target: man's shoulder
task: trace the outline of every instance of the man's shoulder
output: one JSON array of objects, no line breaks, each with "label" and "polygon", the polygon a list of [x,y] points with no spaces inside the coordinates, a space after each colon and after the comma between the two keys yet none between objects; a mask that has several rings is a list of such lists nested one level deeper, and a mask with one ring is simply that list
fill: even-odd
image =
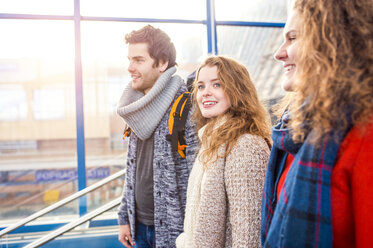
[{"label": "man's shoulder", "polygon": [[183,93],[188,91],[185,83],[182,83],[184,84],[180,84],[182,85],[180,86],[178,91],[177,92],[175,96],[175,100],[174,98],[175,101],[177,97]]},{"label": "man's shoulder", "polygon": [[171,103],[168,109],[165,114],[165,116],[168,116],[169,114],[172,110],[172,108],[176,102],[176,101],[180,95],[186,92],[188,92],[185,84],[182,84],[179,88],[177,92],[175,94],[174,98]]}]

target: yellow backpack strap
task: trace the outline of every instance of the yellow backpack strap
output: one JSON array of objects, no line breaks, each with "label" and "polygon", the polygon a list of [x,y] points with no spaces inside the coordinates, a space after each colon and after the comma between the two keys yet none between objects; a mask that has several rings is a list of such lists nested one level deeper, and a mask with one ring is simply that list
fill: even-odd
[{"label": "yellow backpack strap", "polygon": [[176,152],[177,151],[182,158],[185,158],[186,141],[185,140],[185,132],[184,128],[191,105],[190,100],[190,92],[184,92],[175,100],[170,112],[168,124],[169,134],[166,136],[167,140],[171,142],[172,151]]}]

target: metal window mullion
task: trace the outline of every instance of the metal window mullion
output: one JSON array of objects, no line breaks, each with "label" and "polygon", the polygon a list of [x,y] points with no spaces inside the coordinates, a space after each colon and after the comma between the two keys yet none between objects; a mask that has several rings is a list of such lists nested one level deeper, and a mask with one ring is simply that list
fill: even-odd
[{"label": "metal window mullion", "polygon": [[206,22],[207,30],[208,50],[208,54],[212,54],[214,55],[218,54],[217,45],[216,23],[215,15],[215,11],[214,0],[206,0],[206,5],[207,15]]},{"label": "metal window mullion", "polygon": [[[78,191],[82,190],[86,188],[86,177],[85,154],[85,146],[84,123],[83,96],[82,73],[81,48],[81,36],[80,23],[81,19],[80,10],[80,0],[74,0],[74,19],[75,41],[75,77],[76,111],[76,129],[77,135],[76,139],[77,141],[77,159],[78,167],[77,165],[78,177]],[[86,196],[82,196],[84,197],[79,198],[79,212],[80,216],[84,215],[87,211],[87,203]]]}]

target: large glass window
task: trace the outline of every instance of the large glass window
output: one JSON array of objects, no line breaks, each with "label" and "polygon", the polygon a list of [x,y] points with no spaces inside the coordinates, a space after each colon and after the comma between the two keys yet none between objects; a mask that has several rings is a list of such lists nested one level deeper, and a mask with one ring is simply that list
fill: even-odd
[{"label": "large glass window", "polygon": [[243,0],[232,0],[228,1],[224,0],[215,0],[215,4],[216,18],[217,21],[240,21],[263,22],[286,22],[286,1],[282,0],[249,0],[251,1]]},{"label": "large glass window", "polygon": [[73,22],[69,21],[11,20],[0,20],[2,35],[0,42],[0,156],[0,190],[1,194],[0,207],[0,220],[25,217],[37,211],[51,203],[63,198],[77,190],[75,176],[67,173],[62,177],[53,176],[49,170],[53,170],[57,175],[59,170],[76,170],[76,138],[75,105],[74,54],[74,35]]},{"label": "large glass window", "polygon": [[275,99],[284,95],[284,93],[281,87],[281,80],[283,73],[283,68],[281,63],[275,60],[273,56],[275,52],[279,47],[282,42],[282,28],[271,28],[243,27],[218,26],[217,30],[218,42],[218,48],[219,54],[226,55],[234,58],[245,64],[257,89],[260,99],[265,100]]},{"label": "large glass window", "polygon": [[156,1],[148,0],[138,0],[134,1],[122,0],[81,0],[81,12],[83,16],[107,16],[114,17],[137,18],[150,18],[173,19],[185,19],[200,20],[205,19],[206,13],[206,2],[199,0],[190,0],[186,1],[182,0],[160,0]]},{"label": "large glass window", "polygon": [[0,13],[11,13],[34,14],[57,15],[73,15],[74,11],[74,0],[31,0],[33,1],[27,0],[2,0],[0,3]]},{"label": "large glass window", "polygon": [[[0,84],[0,121],[14,121],[25,120],[27,117],[28,108],[27,107],[27,102],[26,93],[22,85],[16,84]],[[0,65],[0,66],[4,66],[0,70],[8,70],[6,65]]]}]

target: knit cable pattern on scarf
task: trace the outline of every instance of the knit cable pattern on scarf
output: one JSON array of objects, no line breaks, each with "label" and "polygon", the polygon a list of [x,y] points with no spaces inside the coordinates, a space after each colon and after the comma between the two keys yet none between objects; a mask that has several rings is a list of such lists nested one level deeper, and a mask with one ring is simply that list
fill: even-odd
[{"label": "knit cable pattern on scarf", "polygon": [[158,79],[149,92],[145,95],[141,92],[132,89],[131,83],[128,84],[124,90],[119,102],[117,112],[140,139],[144,140],[150,137],[158,125],[173,101],[176,94],[183,83],[183,81],[181,77],[177,75],[172,76],[176,71],[176,67],[171,67],[164,72]]}]

